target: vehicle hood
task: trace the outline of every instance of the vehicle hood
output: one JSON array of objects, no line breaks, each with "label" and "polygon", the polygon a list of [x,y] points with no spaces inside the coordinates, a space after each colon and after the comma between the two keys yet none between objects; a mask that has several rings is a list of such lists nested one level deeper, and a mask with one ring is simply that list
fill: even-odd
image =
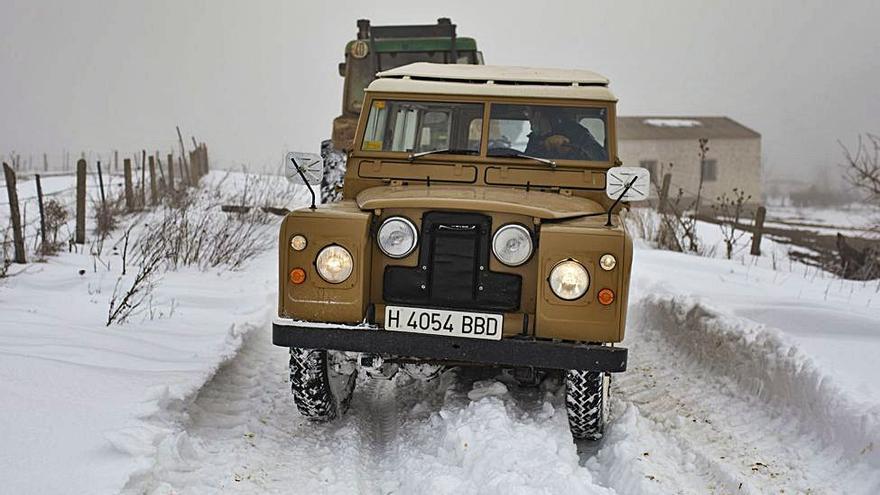
[{"label": "vehicle hood", "polygon": [[590,199],[538,191],[528,191],[520,189],[477,186],[433,186],[415,185],[413,186],[383,186],[367,189],[358,194],[356,200],[359,208],[366,210],[392,208],[432,208],[495,212],[516,214],[544,219],[564,219],[604,212],[600,204]]}]

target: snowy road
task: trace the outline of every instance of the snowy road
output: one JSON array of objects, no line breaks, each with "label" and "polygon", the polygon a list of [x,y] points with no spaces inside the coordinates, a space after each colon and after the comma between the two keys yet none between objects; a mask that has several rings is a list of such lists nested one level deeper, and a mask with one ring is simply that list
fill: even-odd
[{"label": "snowy road", "polygon": [[[678,332],[672,309],[651,299],[634,306],[627,340],[631,350],[630,370],[613,380],[614,419],[604,440],[597,445],[581,444],[579,454],[568,434],[563,403],[555,380],[538,389],[506,387],[490,371],[450,373],[424,385],[398,376],[394,382],[361,380],[348,414],[335,424],[317,425],[305,421],[295,410],[286,381],[286,351],[271,345],[268,326],[253,331],[239,354],[208,383],[180,418],[184,431],[162,445],[155,469],[129,483],[127,493],[418,493],[694,493],[876,493],[880,486],[878,470],[845,454],[842,449],[814,434],[789,406],[770,404],[752,389],[712,364],[721,354],[684,344],[688,332]],[[690,314],[688,321],[696,325],[701,315]]]}]

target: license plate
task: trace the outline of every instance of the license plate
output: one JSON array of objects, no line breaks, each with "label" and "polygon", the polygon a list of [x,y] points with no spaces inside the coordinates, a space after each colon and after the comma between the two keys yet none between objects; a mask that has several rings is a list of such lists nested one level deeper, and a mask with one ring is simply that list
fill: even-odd
[{"label": "license plate", "polygon": [[391,306],[385,306],[385,330],[395,331],[494,340],[501,340],[503,324],[503,316],[499,314],[493,314],[418,308]]}]

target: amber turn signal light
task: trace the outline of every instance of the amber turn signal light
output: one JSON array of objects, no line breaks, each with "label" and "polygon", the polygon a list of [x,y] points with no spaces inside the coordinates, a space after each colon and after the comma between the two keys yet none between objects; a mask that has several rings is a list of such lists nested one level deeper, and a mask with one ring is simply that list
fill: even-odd
[{"label": "amber turn signal light", "polygon": [[615,296],[614,292],[611,289],[605,288],[599,291],[597,296],[599,303],[606,306],[613,303]]},{"label": "amber turn signal light", "polygon": [[289,275],[290,280],[292,284],[298,285],[303,283],[306,278],[306,274],[304,269],[297,267],[292,270]]}]

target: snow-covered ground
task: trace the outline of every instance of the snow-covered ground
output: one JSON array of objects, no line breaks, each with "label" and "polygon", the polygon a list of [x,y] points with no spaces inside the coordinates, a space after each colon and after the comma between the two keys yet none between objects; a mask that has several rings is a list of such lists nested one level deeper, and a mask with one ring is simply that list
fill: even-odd
[{"label": "snow-covered ground", "polygon": [[880,222],[880,210],[868,204],[856,203],[840,207],[803,207],[772,205],[768,209],[765,225],[801,229],[828,235],[835,235],[838,231],[845,235],[870,236],[877,238],[880,234],[871,228]]},{"label": "snow-covered ground", "polygon": [[270,250],[254,258],[239,272],[188,269],[164,273],[149,312],[122,326],[103,327],[119,261],[110,255],[110,268],[97,267],[87,254],[65,254],[0,283],[0,439],[0,493],[187,493],[572,493],[595,494],[687,493],[880,493],[880,390],[871,360],[880,350],[880,295],[877,284],[842,282],[818,273],[783,268],[784,259],[738,257],[732,261],[664,252],[641,245],[636,250],[626,344],[630,349],[630,370],[613,378],[613,421],[601,442],[576,444],[570,440],[559,382],[551,378],[539,388],[519,388],[495,371],[453,370],[428,383],[413,382],[401,375],[390,381],[361,379],[348,414],[336,423],[315,426],[298,415],[288,392],[286,351],[271,345],[270,320],[275,300],[275,254]]}]

